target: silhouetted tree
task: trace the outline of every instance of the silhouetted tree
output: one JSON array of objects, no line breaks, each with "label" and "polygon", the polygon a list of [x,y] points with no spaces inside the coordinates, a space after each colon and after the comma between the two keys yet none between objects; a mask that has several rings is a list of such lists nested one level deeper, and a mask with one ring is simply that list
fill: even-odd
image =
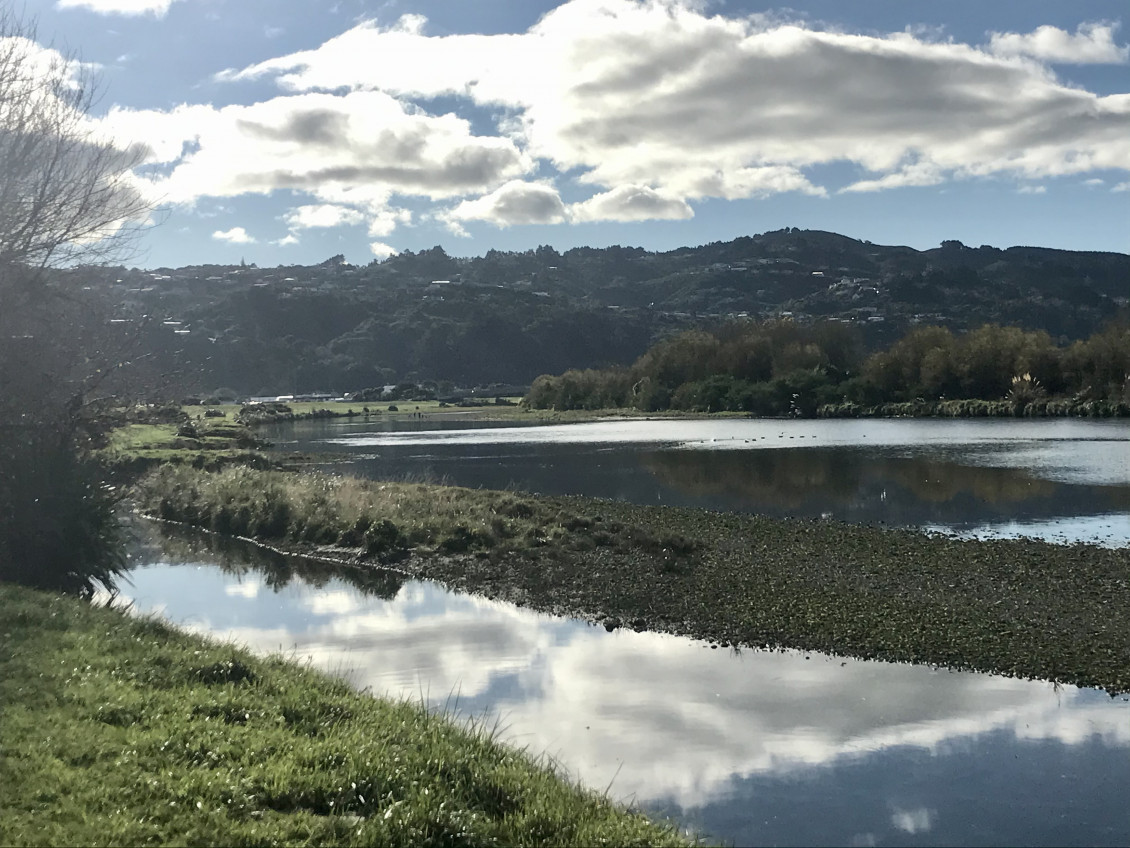
[{"label": "silhouetted tree", "polygon": [[55,273],[60,269],[120,256],[136,224],[151,207],[132,182],[131,170],[140,160],[140,151],[119,146],[103,135],[88,115],[95,89],[86,66],[36,42],[34,29],[6,13],[0,13],[0,534],[0,578],[89,593],[95,582],[109,583],[119,564],[112,504],[94,469],[83,457],[78,445],[89,395],[112,367],[92,338],[100,329],[89,318],[89,296],[83,293],[79,275]]}]

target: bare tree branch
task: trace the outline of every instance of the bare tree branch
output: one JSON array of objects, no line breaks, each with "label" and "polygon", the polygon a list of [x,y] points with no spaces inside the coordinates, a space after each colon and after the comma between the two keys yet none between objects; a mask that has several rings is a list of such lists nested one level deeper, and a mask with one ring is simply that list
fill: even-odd
[{"label": "bare tree branch", "polygon": [[0,12],[0,274],[19,271],[21,275],[51,267],[107,261],[126,248],[132,229],[150,213],[153,204],[134,185],[131,171],[144,159],[141,148],[120,145],[103,135],[89,115],[97,87],[88,66],[36,43],[34,28],[21,24],[8,13]]}]

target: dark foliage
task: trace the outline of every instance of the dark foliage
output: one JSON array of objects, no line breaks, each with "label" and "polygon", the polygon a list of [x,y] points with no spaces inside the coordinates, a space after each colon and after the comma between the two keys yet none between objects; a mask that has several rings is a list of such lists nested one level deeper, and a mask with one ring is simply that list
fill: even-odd
[{"label": "dark foliage", "polygon": [[858,334],[839,323],[800,325],[790,321],[732,323],[713,332],[698,330],[685,332],[654,345],[629,368],[577,371],[537,377],[523,402],[532,408],[565,410],[634,407],[645,411],[674,410],[697,412],[738,411],[760,416],[793,416],[881,414],[1001,415],[1123,415],[1130,406],[1130,325],[1115,321],[1093,337],[1059,347],[1046,332],[988,325],[958,336],[944,327],[916,328],[886,349],[862,359]]},{"label": "dark foliage", "polygon": [[73,446],[57,432],[35,432],[5,424],[0,430],[0,579],[46,589],[89,596],[100,585],[111,589],[126,565],[113,494],[101,483],[100,469],[78,455]]},{"label": "dark foliage", "polygon": [[[483,257],[450,257],[439,247],[357,267],[341,262],[267,269],[205,265],[149,272],[121,267],[74,273],[113,292],[124,327],[144,315],[169,316],[180,324],[149,326],[143,332],[147,360],[164,372],[175,366],[193,375],[197,385],[182,387],[205,396],[220,385],[247,396],[320,391],[350,391],[405,382],[448,381],[461,388],[500,382],[528,385],[539,374],[627,365],[659,340],[692,327],[715,327],[726,319],[767,319],[791,314],[800,325],[827,318],[850,323],[866,351],[885,348],[916,326],[934,324],[958,332],[990,323],[1046,332],[1059,345],[1091,335],[1124,308],[1130,256],[1023,248],[968,248],[953,241],[932,251],[875,245],[831,233],[789,229],[660,253],[626,247],[490,251]],[[737,378],[757,383],[785,373],[764,374],[764,359],[752,354]]]},{"label": "dark foliage", "polygon": [[107,332],[109,317],[98,306],[99,294],[77,274],[51,273],[51,269],[121,257],[136,220],[146,215],[151,205],[121,177],[140,161],[143,151],[116,144],[97,134],[87,117],[97,91],[81,64],[39,55],[35,31],[0,6],[0,110],[4,123],[0,138],[0,234],[0,578],[90,595],[97,583],[109,586],[122,565],[112,500],[84,452],[100,432],[93,396],[107,391],[112,375],[123,360],[119,337]]}]

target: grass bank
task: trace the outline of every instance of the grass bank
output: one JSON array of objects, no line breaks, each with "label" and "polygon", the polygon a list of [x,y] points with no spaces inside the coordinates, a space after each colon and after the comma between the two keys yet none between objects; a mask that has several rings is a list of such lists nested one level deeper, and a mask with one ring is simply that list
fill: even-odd
[{"label": "grass bank", "polygon": [[277,658],[261,658],[177,631],[153,619],[139,619],[65,598],[0,584],[0,669],[3,811],[0,817],[0,845],[263,844],[372,845],[686,845],[678,835],[573,784],[527,754],[493,741],[483,729],[463,728],[416,705],[378,700],[355,692],[341,682]]},{"label": "grass bank", "polygon": [[233,469],[211,473],[183,468],[162,468],[139,487],[139,506],[155,515],[306,552],[376,564],[396,563],[399,569],[469,591],[618,626],[674,632],[729,645],[789,647],[879,659],[925,663],[1130,691],[1130,645],[1125,636],[1130,614],[1130,551],[1079,545],[1069,547],[1028,540],[966,541],[906,531],[820,521],[784,520],[576,498],[555,498],[442,486],[377,482],[321,475]]},{"label": "grass bank", "polygon": [[268,443],[256,436],[256,428],[261,424],[334,418],[373,422],[388,421],[412,421],[479,420],[560,423],[591,420],[620,412],[597,413],[582,411],[564,412],[529,410],[516,404],[460,406],[432,401],[384,403],[327,404],[323,402],[271,403],[248,406],[235,404],[170,406],[118,411],[97,454],[100,461],[118,477],[136,475],[163,463],[187,464],[210,470],[237,463],[269,467],[284,462],[302,462],[305,458],[296,456],[283,460],[260,452]]},{"label": "grass bank", "polygon": [[122,422],[107,433],[105,443],[97,452],[98,460],[116,476],[130,476],[165,463],[193,464],[199,467],[216,468],[234,463],[268,465],[273,463],[258,451],[265,445],[248,427],[225,418],[206,419],[199,417],[195,419],[133,422]]}]

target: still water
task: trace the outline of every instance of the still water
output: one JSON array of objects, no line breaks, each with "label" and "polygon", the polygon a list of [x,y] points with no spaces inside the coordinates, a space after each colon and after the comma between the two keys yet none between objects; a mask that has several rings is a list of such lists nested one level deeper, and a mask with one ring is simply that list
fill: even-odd
[{"label": "still water", "polygon": [[921,527],[978,536],[1029,535],[1067,543],[1078,541],[1117,546],[1130,544],[1130,423],[1118,420],[870,420],[798,421],[734,419],[690,420],[606,420],[583,424],[523,426],[445,421],[437,416],[430,420],[396,423],[341,419],[284,425],[266,433],[279,449],[338,454],[345,460],[334,469],[382,479],[432,479],[465,486],[614,498],[645,504],[677,505],[782,516],[822,517],[855,522]]},{"label": "still water", "polygon": [[143,526],[125,596],[138,612],[156,611],[188,629],[234,640],[260,652],[281,651],[347,677],[354,685],[499,722],[504,739],[550,755],[584,783],[730,844],[797,845],[1124,845],[1130,843],[1130,699],[1092,690],[906,665],[847,660],[810,653],[713,650],[690,640],[650,633],[614,632],[370,570],[340,575],[316,564],[197,533],[164,534]]}]

